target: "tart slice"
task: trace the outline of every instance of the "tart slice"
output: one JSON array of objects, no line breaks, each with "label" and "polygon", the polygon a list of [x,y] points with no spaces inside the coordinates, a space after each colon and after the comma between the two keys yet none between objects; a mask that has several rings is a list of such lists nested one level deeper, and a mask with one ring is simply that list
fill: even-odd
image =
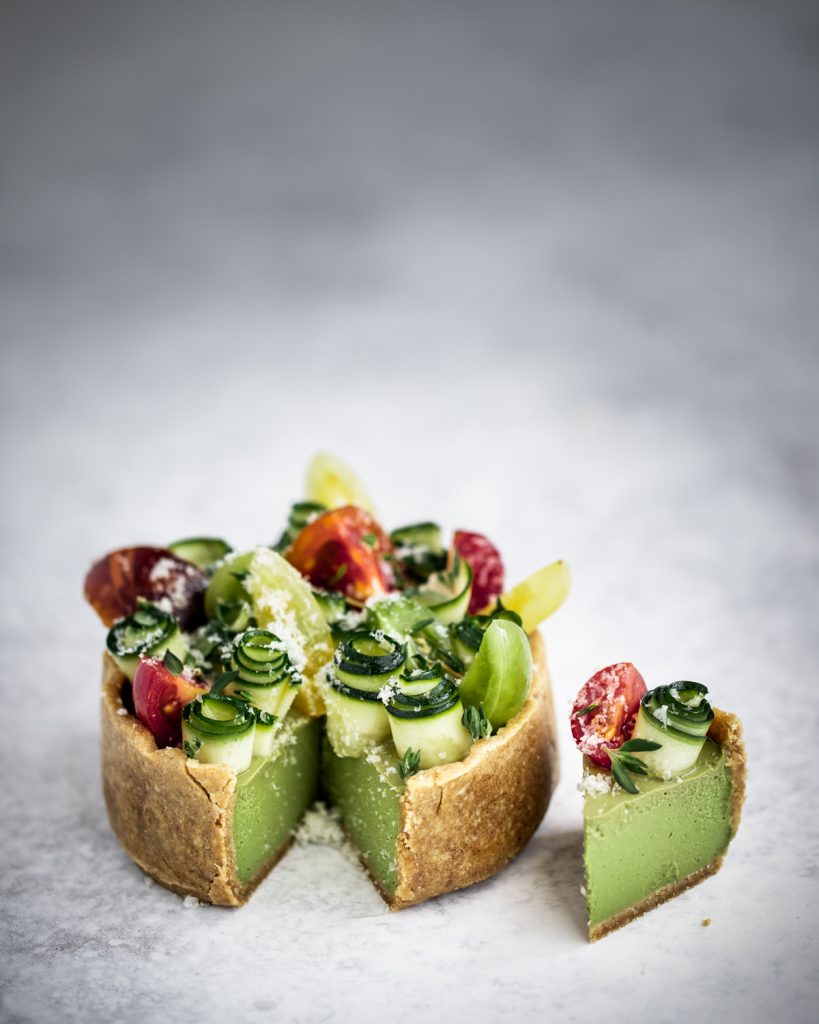
[{"label": "tart slice", "polygon": [[591,678],[579,693],[570,718],[575,741],[585,756],[581,788],[584,798],[584,858],[589,937],[593,942],[718,871],[738,826],[746,780],[745,751],[738,717],[711,707],[704,685],[683,681],[647,691],[641,675],[630,663],[619,663],[604,669]]}]

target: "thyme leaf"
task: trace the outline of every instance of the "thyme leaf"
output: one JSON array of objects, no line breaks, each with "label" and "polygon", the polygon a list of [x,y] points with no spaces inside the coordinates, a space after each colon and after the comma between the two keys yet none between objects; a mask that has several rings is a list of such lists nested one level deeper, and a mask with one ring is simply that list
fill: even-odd
[{"label": "thyme leaf", "polygon": [[179,675],[183,670],[183,663],[174,653],[170,648],[167,648],[163,660],[163,664],[172,674]]},{"label": "thyme leaf", "polygon": [[420,767],[420,750],[415,751],[408,747],[399,762],[398,768],[401,778],[405,780],[416,773]]},{"label": "thyme leaf", "polygon": [[197,736],[191,741],[185,741],[183,745],[186,755],[190,758],[194,758],[201,747],[201,741]]},{"label": "thyme leaf", "polygon": [[584,716],[589,714],[595,710],[600,706],[600,701],[596,702],[592,702],[585,707],[574,713],[576,717]]},{"label": "thyme leaf", "polygon": [[472,705],[466,707],[462,716],[462,723],[468,730],[474,740],[490,737],[492,731],[492,727],[486,714],[482,703],[477,706]]}]

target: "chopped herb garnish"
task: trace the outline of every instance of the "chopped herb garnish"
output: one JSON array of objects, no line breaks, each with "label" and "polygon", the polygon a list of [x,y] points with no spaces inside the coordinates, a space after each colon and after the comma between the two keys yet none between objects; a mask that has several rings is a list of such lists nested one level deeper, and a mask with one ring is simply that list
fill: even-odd
[{"label": "chopped herb garnish", "polygon": [[366,545],[371,548],[375,548],[377,543],[377,538],[375,534],[370,532],[362,534],[361,539],[362,543]]},{"label": "chopped herb garnish", "polygon": [[595,710],[600,706],[600,702],[593,702],[585,707],[579,710],[574,714],[577,716],[584,716],[589,714]]},{"label": "chopped herb garnish", "polygon": [[416,773],[420,767],[420,751],[415,751],[410,748],[408,748],[400,759],[398,767],[401,778],[406,779]]},{"label": "chopped herb garnish", "polygon": [[201,741],[197,736],[191,741],[185,741],[183,745],[186,755],[190,758],[194,758],[201,747]]},{"label": "chopped herb garnish", "polygon": [[183,663],[174,653],[170,648],[167,648],[163,658],[163,665],[174,675],[179,675],[183,670]]},{"label": "chopped herb garnish", "polygon": [[327,584],[328,587],[332,587],[342,579],[346,574],[348,570],[347,564],[343,563],[333,575]]},{"label": "chopped herb garnish", "polygon": [[635,738],[625,742],[618,748],[607,749],[611,763],[611,771],[617,783],[628,792],[634,794],[639,792],[637,786],[630,774],[648,775],[648,769],[643,761],[634,756],[634,752],[645,752],[660,749],[662,745],[656,742],[639,738]]},{"label": "chopped herb garnish", "polygon": [[469,706],[465,708],[462,718],[462,724],[468,729],[474,740],[490,737],[492,731],[492,727],[486,714],[482,703],[478,706]]}]

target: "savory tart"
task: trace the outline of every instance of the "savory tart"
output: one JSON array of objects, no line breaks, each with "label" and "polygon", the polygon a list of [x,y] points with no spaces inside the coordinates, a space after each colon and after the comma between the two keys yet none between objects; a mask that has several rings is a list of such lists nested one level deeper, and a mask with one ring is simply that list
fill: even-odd
[{"label": "savory tart", "polygon": [[746,780],[745,752],[739,718],[710,706],[706,686],[684,680],[648,691],[641,675],[630,663],[619,663],[599,671],[580,689],[570,720],[575,741],[584,755],[583,779],[585,888],[590,938],[593,942],[716,872],[738,827]]},{"label": "savory tart", "polygon": [[104,792],[112,828],[133,860],[156,881],[182,895],[225,906],[241,905],[283,854],[305,812],[320,795],[330,801],[386,903],[395,910],[471,884],[494,874],[525,845],[544,815],[558,775],[553,710],[544,645],[535,627],[562,603],[568,590],[568,570],[560,561],[504,592],[501,556],[483,535],[458,531],[447,547],[436,524],[423,523],[384,533],[359,482],[337,461],[321,455],[308,469],[308,497],[294,506],[277,544],[237,553],[219,538],[193,538],[162,547],[131,547],[112,553],[94,565],[86,578],[86,596],[109,628],[103,666],[102,765]]}]

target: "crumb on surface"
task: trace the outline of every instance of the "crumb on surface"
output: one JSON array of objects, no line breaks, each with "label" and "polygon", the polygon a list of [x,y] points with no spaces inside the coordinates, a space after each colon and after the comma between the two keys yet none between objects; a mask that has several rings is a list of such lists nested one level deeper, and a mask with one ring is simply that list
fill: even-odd
[{"label": "crumb on surface", "polygon": [[710,918],[706,918],[702,920],[702,925],[703,927],[707,927],[711,925],[711,920]]}]

